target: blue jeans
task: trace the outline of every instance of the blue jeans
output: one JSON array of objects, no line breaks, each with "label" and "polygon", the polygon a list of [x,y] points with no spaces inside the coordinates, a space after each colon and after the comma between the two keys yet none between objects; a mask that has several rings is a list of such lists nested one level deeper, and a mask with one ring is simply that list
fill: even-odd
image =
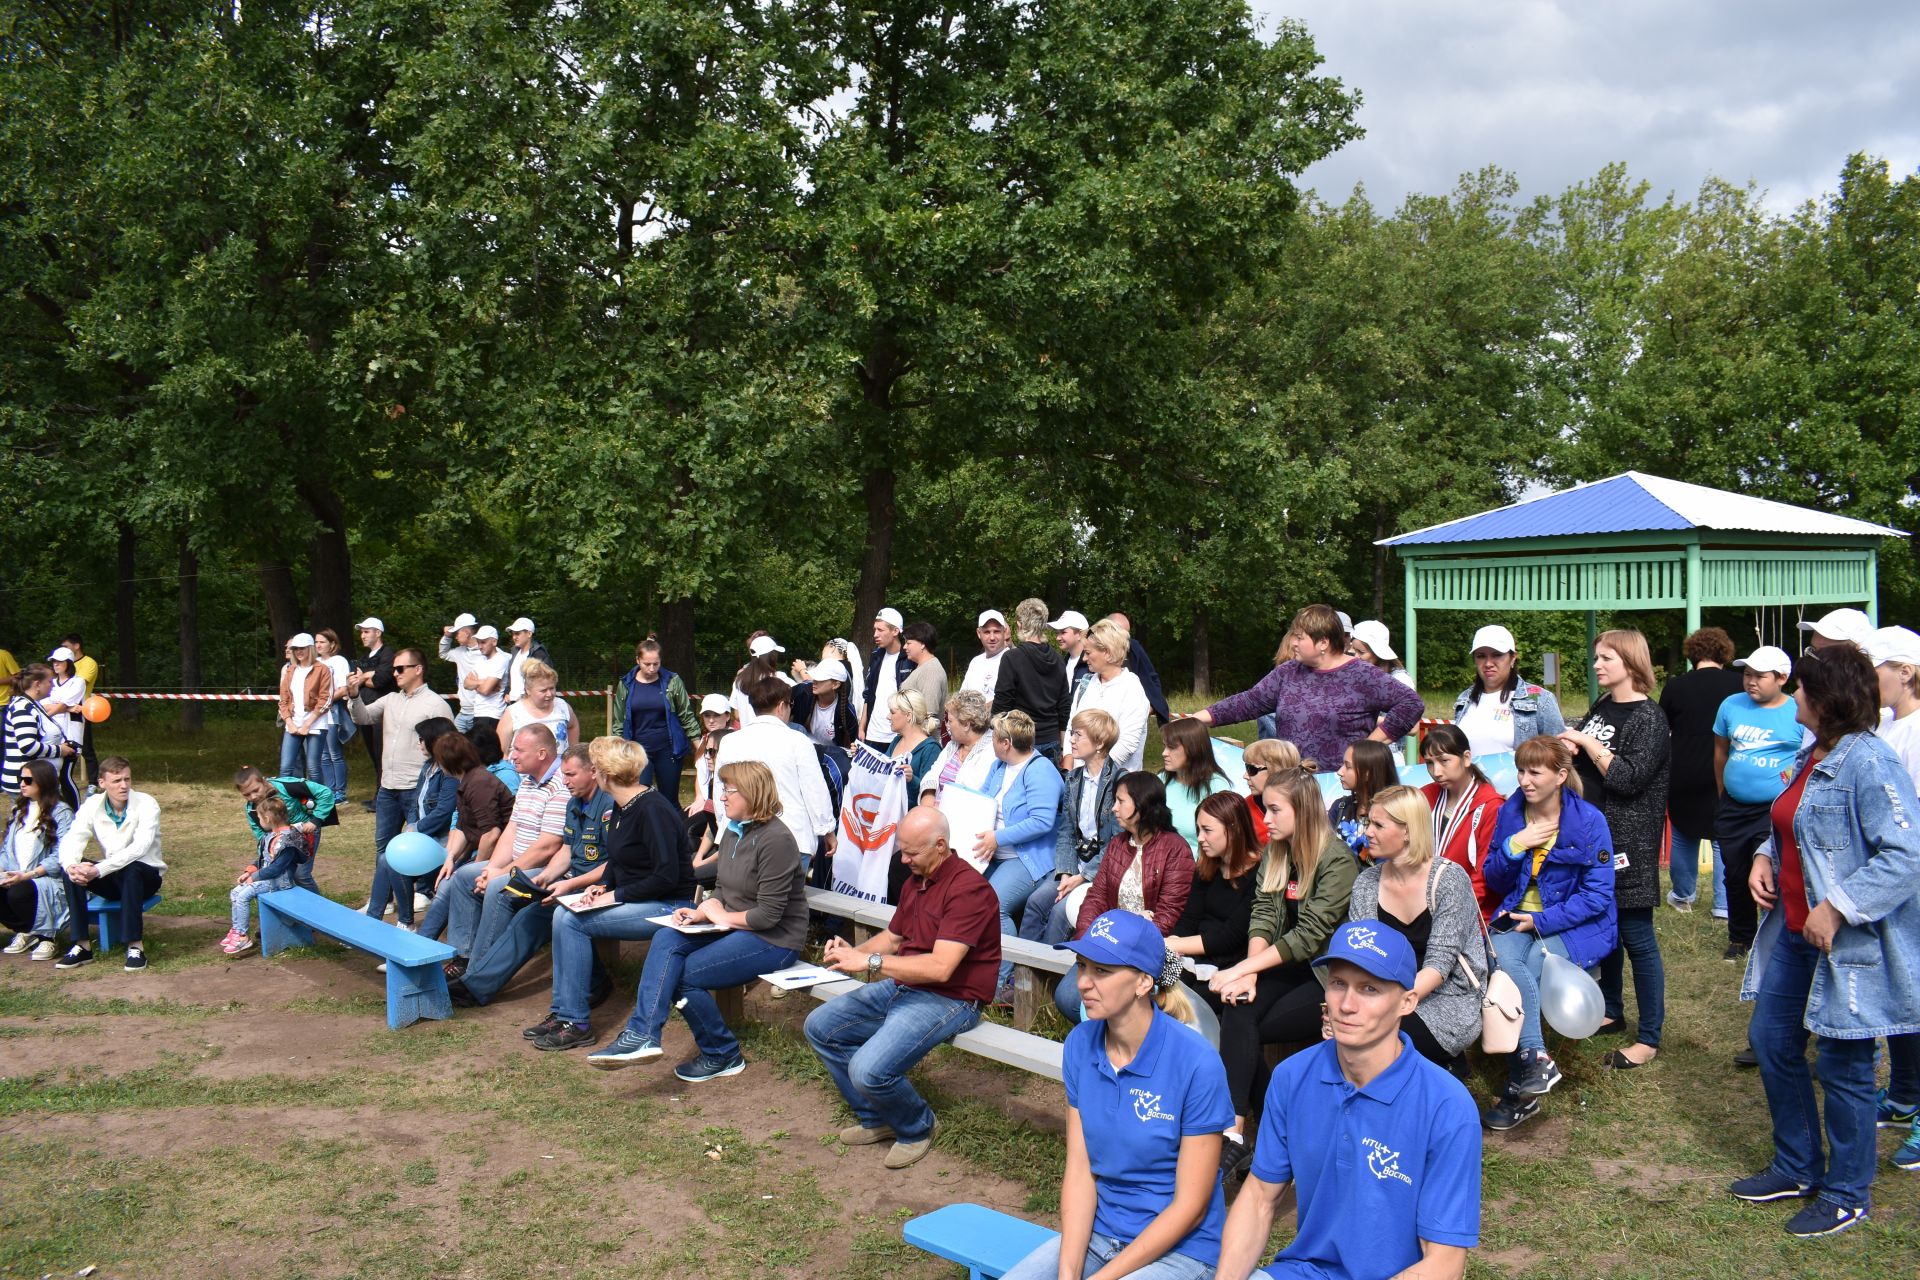
[{"label": "blue jeans", "polygon": [[1078,967],[1076,961],[1060,978],[1054,993],[1055,1007],[1069,1024],[1077,1024],[1083,1020],[1083,1005],[1077,989],[1077,977]]},{"label": "blue jeans", "polygon": [[280,776],[297,777],[326,784],[322,768],[323,745],[321,732],[303,735],[283,731],[279,764]]},{"label": "blue jeans", "polygon": [[1260,740],[1275,739],[1279,738],[1277,713],[1267,713],[1256,718],[1256,738]]},{"label": "blue jeans", "polygon": [[[445,940],[462,956],[475,959],[480,952],[475,948],[476,933],[484,913],[484,903],[475,890],[476,883],[489,864],[486,860],[476,859],[459,867],[443,884],[434,902],[446,898],[448,909]],[[489,890],[495,892],[511,873],[494,876]]]},{"label": "blue jeans", "polygon": [[740,1054],[739,1043],[721,1016],[710,990],[736,985],[791,965],[799,952],[773,945],[747,929],[719,934],[691,935],[664,929],[651,941],[641,977],[636,1008],[626,1028],[659,1041],[672,1008],[683,999],[682,1012],[700,1052],[711,1059],[730,1060]]},{"label": "blue jeans", "polygon": [[[1035,890],[1035,882],[1031,873],[1018,856],[999,859],[991,864],[987,878],[999,901],[1002,934],[1018,934],[1012,913],[1024,907]],[[1003,986],[1011,981],[1012,961],[1002,961],[998,981]]]},{"label": "blue jeans", "polygon": [[340,739],[338,727],[330,718],[320,732],[312,736],[318,739],[320,744],[320,781],[340,799],[344,799],[347,785],[347,768],[343,744]]},{"label": "blue jeans", "polygon": [[595,957],[592,942],[599,938],[643,941],[652,938],[661,927],[647,918],[692,905],[690,901],[624,903],[580,916],[566,910],[556,915],[553,925],[552,995],[550,1013],[573,1024],[586,1025],[589,1019],[589,1003]]},{"label": "blue jeans", "polygon": [[253,898],[269,893],[294,887],[293,875],[264,879],[257,878],[247,883],[235,885],[230,891],[231,925],[234,932],[248,933]]},{"label": "blue jeans", "polygon": [[931,1135],[934,1113],[907,1079],[907,1072],[934,1048],[979,1024],[980,1006],[905,986],[885,978],[833,999],[815,1009],[804,1022],[804,1034],[863,1127],[890,1127],[900,1142],[919,1142]]},{"label": "blue jeans", "polygon": [[[1683,833],[1676,827],[1673,831],[1669,873],[1671,887],[1673,895],[1691,904],[1698,897],[1699,855],[1700,837]],[[1712,841],[1713,849],[1716,908],[1724,911],[1724,889],[1718,884],[1719,860],[1718,841]]]},{"label": "blue jeans", "polygon": [[[1177,1253],[1167,1253],[1145,1266],[1128,1272],[1128,1280],[1207,1280],[1214,1275],[1214,1266]],[[1059,1273],[1060,1238],[1056,1236],[1019,1262],[1003,1275],[1003,1280],[1056,1280]],[[1093,1275],[1131,1243],[1096,1233],[1090,1239],[1081,1275]]]},{"label": "blue jeans", "polygon": [[1821,1116],[1806,1058],[1805,1010],[1815,967],[1823,956],[1800,935],[1783,929],[1764,970],[1749,1031],[1771,1114],[1775,1153],[1770,1169],[1818,1191],[1820,1199],[1844,1208],[1870,1208],[1870,1190],[1876,1171],[1874,1040],[1817,1037],[1819,1078],[1824,1089],[1826,1152],[1822,1151]]},{"label": "blue jeans", "polygon": [[643,742],[642,746],[648,752],[648,764],[641,777],[641,783],[659,790],[665,797],[679,805],[680,781],[682,766],[681,760],[672,754],[669,745],[661,743],[656,751],[655,744]]},{"label": "blue jeans", "polygon": [[1908,1105],[1920,1104],[1920,1032],[1886,1037],[1890,1066],[1888,1095],[1891,1100]]},{"label": "blue jeans", "polygon": [[[1514,980],[1523,999],[1523,1020],[1518,1046],[1521,1053],[1531,1050],[1544,1051],[1545,1045],[1541,1024],[1539,980],[1544,966],[1545,953],[1549,950],[1564,958],[1568,955],[1564,943],[1556,936],[1543,937],[1535,932],[1510,931],[1490,934],[1500,968]],[[1518,1072],[1520,1055],[1516,1053],[1513,1071]]]},{"label": "blue jeans", "polygon": [[515,911],[484,951],[474,951],[470,965],[460,979],[470,994],[482,1005],[488,1003],[513,977],[526,962],[551,940],[555,913],[564,909],[535,902]]},{"label": "blue jeans", "polygon": [[1025,905],[1019,926],[1018,936],[1029,941],[1041,942],[1046,940],[1047,925],[1054,911],[1060,876],[1050,874],[1037,882]]},{"label": "blue jeans", "polygon": [[1664,968],[1656,937],[1653,908],[1616,908],[1620,945],[1600,963],[1598,978],[1608,1019],[1622,1019],[1624,1015],[1623,977],[1627,962],[1632,964],[1638,1016],[1636,1035],[1638,1043],[1659,1048],[1664,1020]]},{"label": "blue jeans", "polygon": [[401,832],[414,812],[417,788],[395,789],[380,787],[376,793],[374,842],[376,865],[366,914],[376,919],[382,918],[389,898],[395,902],[397,919],[402,926],[412,926],[415,878],[395,873],[385,861],[384,854],[388,843]]}]

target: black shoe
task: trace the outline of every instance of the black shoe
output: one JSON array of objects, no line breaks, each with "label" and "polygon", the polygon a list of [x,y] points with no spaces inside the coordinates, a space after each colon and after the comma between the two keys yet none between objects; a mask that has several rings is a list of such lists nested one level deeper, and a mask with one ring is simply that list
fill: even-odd
[{"label": "black shoe", "polygon": [[1236,1141],[1231,1138],[1223,1138],[1220,1162],[1220,1171],[1223,1185],[1230,1185],[1237,1179],[1244,1177],[1250,1167],[1253,1152],[1251,1144],[1244,1141]]},{"label": "black shoe", "polygon": [[587,1026],[563,1022],[558,1030],[541,1036],[533,1040],[533,1046],[540,1051],[565,1051],[594,1044],[599,1037]]},{"label": "black shoe", "polygon": [[1733,1057],[1733,1064],[1738,1068],[1757,1068],[1758,1064],[1757,1055],[1753,1047],[1749,1044]]},{"label": "black shoe", "polygon": [[1814,1194],[1813,1188],[1786,1177],[1770,1167],[1758,1174],[1735,1181],[1728,1189],[1734,1197],[1750,1203],[1767,1203],[1783,1199],[1811,1199]]},{"label": "black shoe", "polygon": [[1592,1033],[1596,1036],[1625,1034],[1629,1028],[1623,1019],[1615,1018],[1608,1018]]},{"label": "black shoe", "polygon": [[125,971],[134,972],[145,970],[148,963],[142,947],[136,945],[128,947],[125,954],[123,967]]},{"label": "black shoe", "polygon": [[469,963],[468,958],[457,956],[443,963],[443,972],[450,981],[461,979],[467,970]]},{"label": "black shoe", "polygon": [[448,990],[451,1001],[456,1007],[470,1008],[479,1006],[480,1002],[460,979],[453,979],[448,984]]},{"label": "black shoe", "polygon": [[523,1030],[523,1037],[529,1040],[535,1040],[542,1036],[556,1032],[568,1024],[558,1016],[550,1013],[541,1023]]},{"label": "black shoe", "polygon": [[1500,1132],[1511,1130],[1536,1114],[1541,1106],[1537,1097],[1520,1095],[1509,1090],[1483,1117],[1483,1125],[1490,1130]]},{"label": "black shoe", "polygon": [[589,993],[588,1002],[590,1009],[596,1009],[606,1002],[612,995],[614,989],[611,983],[605,985],[592,988]]},{"label": "black shoe", "polygon": [[1737,943],[1730,943],[1723,953],[1723,960],[1731,962],[1736,961],[1743,961],[1747,956],[1750,949],[1750,944]]},{"label": "black shoe", "polygon": [[1562,1074],[1552,1059],[1543,1052],[1538,1052],[1525,1063],[1520,1074],[1509,1086],[1509,1092],[1531,1097],[1543,1096],[1562,1080]]},{"label": "black shoe", "polygon": [[375,802],[371,800],[361,801],[360,807],[365,811],[369,813],[375,813],[377,809]]},{"label": "black shoe", "polygon": [[56,969],[65,970],[79,967],[91,963],[94,957],[90,948],[84,944],[76,943],[54,964]]}]

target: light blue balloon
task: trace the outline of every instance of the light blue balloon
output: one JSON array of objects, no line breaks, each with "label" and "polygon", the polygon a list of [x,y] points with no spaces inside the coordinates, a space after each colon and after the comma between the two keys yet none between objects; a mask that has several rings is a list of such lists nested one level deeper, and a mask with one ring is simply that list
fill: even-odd
[{"label": "light blue balloon", "polygon": [[431,837],[419,832],[405,832],[389,840],[384,855],[389,866],[395,872],[404,876],[419,876],[435,871],[445,863],[446,850]]},{"label": "light blue balloon", "polygon": [[1595,1034],[1604,1018],[1604,1001],[1596,981],[1586,971],[1549,950],[1545,957],[1539,984],[1542,1016],[1555,1031],[1570,1039],[1583,1039]]}]

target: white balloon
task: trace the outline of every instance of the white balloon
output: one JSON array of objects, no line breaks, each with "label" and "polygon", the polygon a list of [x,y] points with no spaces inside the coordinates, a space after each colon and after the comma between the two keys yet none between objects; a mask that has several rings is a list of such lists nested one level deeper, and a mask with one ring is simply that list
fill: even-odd
[{"label": "white balloon", "polygon": [[1203,999],[1189,991],[1188,993],[1194,1016],[1194,1027],[1217,1051],[1220,1041],[1220,1029],[1217,1017],[1213,1010]]},{"label": "white balloon", "polygon": [[1541,999],[1541,1015],[1556,1032],[1570,1039],[1583,1039],[1595,1033],[1604,1019],[1604,1002],[1597,982],[1586,972],[1563,957],[1547,951],[1539,984]]}]

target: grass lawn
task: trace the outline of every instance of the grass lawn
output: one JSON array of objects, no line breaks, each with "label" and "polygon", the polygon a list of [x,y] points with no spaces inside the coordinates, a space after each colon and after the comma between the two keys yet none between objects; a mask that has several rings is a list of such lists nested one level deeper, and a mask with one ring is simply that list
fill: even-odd
[{"label": "grass lawn", "polygon": [[[13,1192],[0,1196],[0,1278],[98,1269],[95,1276],[478,1277],[596,1273],[625,1276],[954,1276],[958,1270],[902,1245],[902,1218],[961,1198],[1044,1219],[1055,1212],[1061,1163],[1059,1086],[941,1050],[919,1072],[945,1126],[933,1155],[900,1175],[884,1172],[874,1149],[847,1151],[831,1135],[845,1119],[798,1029],[811,1000],[750,998],[746,1074],[704,1086],[683,1085],[661,1064],[599,1074],[574,1055],[534,1054],[517,1033],[546,1012],[547,965],[537,960],[494,1006],[391,1033],[384,1028],[382,986],[367,957],[329,945],[265,959],[220,955],[227,887],[250,846],[227,776],[243,759],[270,765],[278,738],[258,717],[217,719],[199,736],[111,721],[99,734],[102,753],[125,752],[165,811],[166,903],[150,927],[151,970],[135,976],[103,963],[65,975],[15,956],[0,960],[0,1150]],[[1770,1145],[1759,1079],[1729,1065],[1746,1023],[1717,921],[1663,910],[1658,923],[1668,974],[1668,1019],[1662,1056],[1647,1070],[1610,1076],[1600,1043],[1555,1046],[1567,1079],[1526,1126],[1486,1140],[1484,1245],[1471,1263],[1472,1276],[1880,1277],[1920,1275],[1920,1181],[1883,1165],[1872,1223],[1829,1242],[1796,1243],[1778,1230],[1790,1208],[1742,1206],[1725,1195],[1725,1182],[1764,1165]],[[316,874],[330,895],[359,903],[370,879],[372,817],[353,807],[324,840]],[[596,1013],[595,1028],[610,1036],[633,992],[636,947],[629,947],[615,1000]],[[669,1027],[667,1065],[691,1053],[683,1025]],[[350,745],[356,796],[370,772],[362,747]],[[1475,1090],[1486,1101],[1497,1073],[1487,1066]],[[1902,1135],[1882,1135],[1883,1158]]]}]

